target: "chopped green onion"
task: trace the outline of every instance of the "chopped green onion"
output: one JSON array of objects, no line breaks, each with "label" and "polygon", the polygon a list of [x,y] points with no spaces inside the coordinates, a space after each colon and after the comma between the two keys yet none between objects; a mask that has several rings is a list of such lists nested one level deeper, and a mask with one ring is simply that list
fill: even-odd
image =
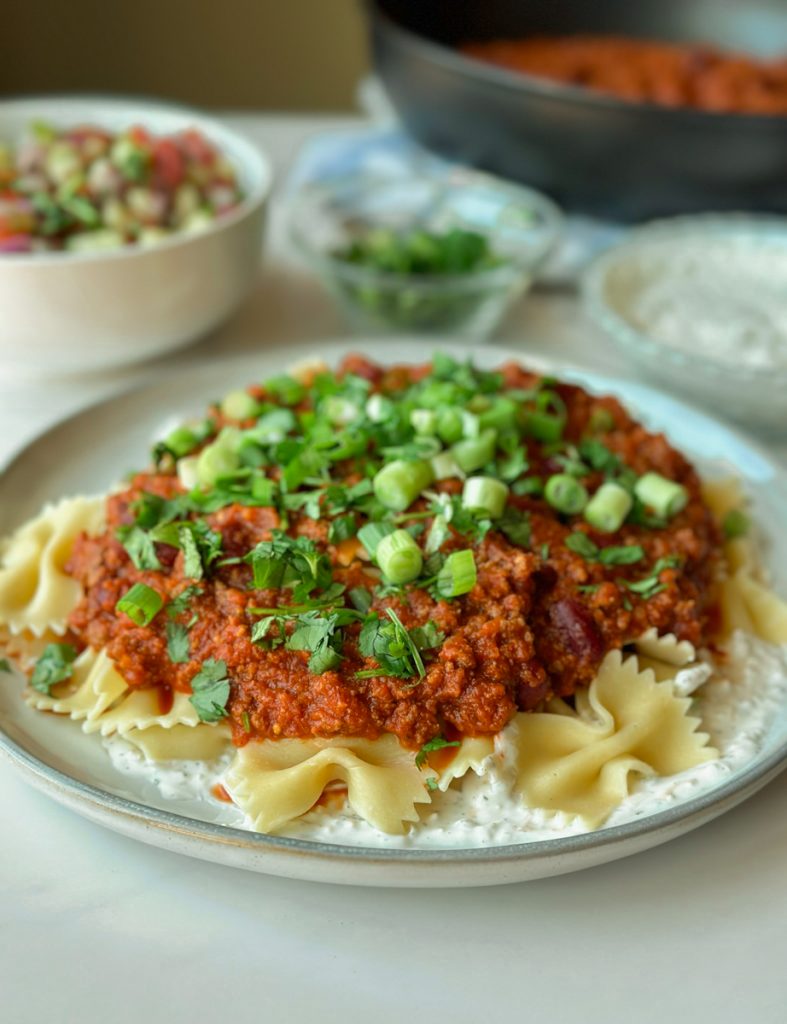
[{"label": "chopped green onion", "polygon": [[558,511],[564,514],[573,515],[580,513],[588,502],[588,494],[586,488],[576,479],[567,473],[551,475],[546,484],[544,494],[547,502]]},{"label": "chopped green onion", "polygon": [[360,410],[356,403],[345,397],[340,395],[329,395],[324,401],[321,407],[329,421],[335,425],[347,425],[357,419],[360,415]]},{"label": "chopped green onion", "polygon": [[544,389],[537,394],[535,402],[535,409],[525,411],[523,425],[526,434],[541,442],[555,442],[561,439],[565,425],[567,416],[566,406],[559,394],[549,389]]},{"label": "chopped green onion", "polygon": [[393,584],[398,585],[410,582],[420,574],[423,564],[423,557],[420,548],[411,535],[405,530],[399,529],[387,535],[380,540],[375,553],[377,563],[388,581]]},{"label": "chopped green onion", "polygon": [[610,411],[603,407],[596,407],[592,412],[588,421],[588,431],[592,434],[605,433],[613,429],[615,422],[613,417]]},{"label": "chopped green onion", "polygon": [[476,438],[467,438],[456,443],[451,447],[451,452],[457,464],[466,474],[481,468],[490,462],[494,458],[497,436],[497,432],[492,429],[483,430]]},{"label": "chopped green onion", "polygon": [[465,594],[472,590],[477,580],[477,573],[473,551],[469,549],[454,552],[447,557],[437,576],[435,587],[437,593],[440,597],[451,598]]},{"label": "chopped green onion", "polygon": [[163,447],[177,459],[190,454],[199,443],[205,439],[206,430],[195,430],[186,426],[182,426],[169,433],[162,443]]},{"label": "chopped green onion", "polygon": [[116,610],[126,614],[137,626],[147,626],[160,610],[163,604],[163,599],[157,591],[143,583],[137,583],[132,586],[116,604]]},{"label": "chopped green onion", "polygon": [[731,509],[725,516],[722,525],[724,535],[727,540],[735,539],[745,535],[748,531],[750,527],[750,519],[742,510],[736,509]]},{"label": "chopped green onion", "polygon": [[460,440],[463,435],[463,423],[461,414],[458,410],[451,408],[447,408],[440,411],[438,415],[437,426],[437,434],[444,443],[448,444],[452,444]]},{"label": "chopped green onion", "polygon": [[634,486],[634,492],[643,504],[652,509],[660,516],[671,517],[681,511],[688,504],[689,494],[685,487],[655,472],[648,472],[639,478]]},{"label": "chopped green onion", "polygon": [[419,408],[413,410],[410,414],[410,422],[414,429],[416,434],[424,436],[432,436],[436,433],[438,416],[436,412],[432,410]]},{"label": "chopped green onion", "polygon": [[509,490],[506,484],[492,477],[481,476],[467,478],[463,489],[462,502],[465,508],[482,512],[493,519],[499,518],[503,514],[508,496]]},{"label": "chopped green onion", "polygon": [[383,467],[375,476],[373,482],[375,496],[380,503],[390,510],[404,512],[422,492],[426,488],[434,481],[433,471],[429,463],[421,460],[412,461],[394,460]]},{"label": "chopped green onion", "polygon": [[584,510],[584,518],[591,525],[602,532],[613,533],[620,529],[633,505],[632,497],[626,489],[614,482],[609,481],[602,484],[590,500]]},{"label": "chopped green onion", "polygon": [[365,523],[357,532],[357,538],[364,546],[371,557],[374,558],[377,549],[381,540],[386,536],[394,532],[394,527],[387,522],[377,521]]},{"label": "chopped green onion", "polygon": [[240,467],[240,457],[237,449],[240,438],[240,433],[232,428],[224,428],[214,442],[203,449],[198,458],[196,470],[199,482],[204,486],[209,487],[215,485],[219,479],[230,475]]},{"label": "chopped green onion", "polygon": [[481,429],[495,428],[500,433],[516,429],[520,408],[519,404],[510,398],[500,397],[488,408],[480,414],[479,419]]},{"label": "chopped green onion", "polygon": [[232,420],[243,421],[255,416],[259,404],[246,390],[235,390],[228,393],[221,402],[221,411],[224,416]]},{"label": "chopped green onion", "polygon": [[479,417],[469,410],[462,410],[461,414],[462,422],[463,437],[467,439],[479,437],[480,432],[480,422]]},{"label": "chopped green onion", "polygon": [[464,475],[451,452],[444,451],[432,457],[430,463],[434,474],[435,480],[441,480],[458,477],[463,479]]},{"label": "chopped green onion", "polygon": [[373,394],[368,399],[365,406],[365,410],[366,414],[371,421],[375,423],[379,423],[383,422],[390,417],[394,409],[394,403],[386,397],[380,394]]}]

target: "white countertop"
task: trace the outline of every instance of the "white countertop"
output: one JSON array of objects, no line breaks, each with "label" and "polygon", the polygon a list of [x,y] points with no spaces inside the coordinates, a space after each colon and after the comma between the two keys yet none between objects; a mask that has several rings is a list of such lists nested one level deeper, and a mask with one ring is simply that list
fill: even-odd
[{"label": "white countertop", "polygon": [[[82,820],[28,787],[4,764],[0,766],[0,805],[3,811],[0,875],[0,1019],[6,1024],[237,1022],[364,1022],[448,1020],[461,1024],[492,1018],[565,1024],[698,1024],[784,1024],[787,999],[784,962],[787,951],[787,776],[782,776],[745,804],[696,832],[645,854],[573,875],[493,889],[426,891],[356,889],[287,881],[224,868],[141,845]],[[174,366],[280,343],[341,336],[344,329],[330,302],[285,250],[276,200],[269,223],[266,263],[256,292],[239,314],[212,338],[155,364],[95,377],[22,383],[0,378],[0,461],[50,423],[90,402]],[[521,350],[625,377],[632,374],[582,316],[572,295],[531,295],[510,317],[501,339]],[[357,123],[348,119],[248,116],[229,119],[266,147],[283,170],[307,134]]]}]

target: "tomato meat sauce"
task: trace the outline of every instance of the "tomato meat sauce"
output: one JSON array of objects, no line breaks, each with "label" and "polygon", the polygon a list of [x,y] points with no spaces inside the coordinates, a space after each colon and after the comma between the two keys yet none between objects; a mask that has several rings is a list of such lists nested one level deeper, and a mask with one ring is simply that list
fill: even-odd
[{"label": "tomato meat sauce", "polygon": [[[253,610],[293,604],[288,589],[255,589],[252,567],[241,559],[282,525],[280,509],[231,503],[203,517],[221,539],[221,555],[197,581],[185,574],[185,552],[163,542],[155,545],[160,569],[137,568],[116,531],[134,522],[136,504],[144,494],[170,499],[185,492],[172,467],[142,474],[108,499],[106,532],[78,538],[67,570],[83,587],[84,595],[69,622],[76,645],[105,648],[129,686],[158,688],[164,706],[172,692],[191,693],[191,681],[209,658],[224,661],[231,691],[225,711],[237,746],[252,738],[375,737],[393,732],[406,747],[417,748],[432,738],[497,734],[517,712],[538,709],[553,695],[569,698],[578,688],[589,685],[606,653],[632,643],[650,627],[700,645],[711,642],[714,619],[713,586],[722,538],[701,496],[696,470],[661,435],[648,432],[613,398],[592,396],[577,386],[552,382],[566,410],[562,452],[581,441],[595,423],[604,426],[593,434],[620,463],[636,474],[656,472],[680,484],[689,496],[684,508],[665,523],[627,522],[614,534],[599,534],[579,517],[558,513],[540,494],[510,493],[510,503],[529,520],[529,544],[516,544],[493,525],[474,547],[476,583],[467,594],[447,600],[425,586],[411,585],[387,593],[365,548],[353,537],[331,542],[328,521],[302,510],[288,513],[286,535],[308,537],[329,560],[334,580],[346,589],[366,588],[372,599],[370,612],[392,609],[408,631],[431,622],[441,633],[441,643],[423,654],[424,675],[404,678],[388,675],[359,650],[360,621],[345,626],[340,663],[315,675],[309,668],[309,651],[253,643],[251,629],[259,615]],[[353,356],[338,371],[370,381],[371,391],[391,395],[424,377],[430,367],[402,367],[386,370]],[[603,564],[565,546],[571,533],[583,533],[597,545],[640,545],[644,554],[638,564]],[[152,587],[163,600],[162,610],[146,625],[138,625],[115,607],[136,582]],[[524,437],[529,476],[541,479],[562,468],[555,447]],[[541,378],[513,364],[502,367],[500,393],[532,389]],[[168,631],[174,623],[188,630],[188,660],[174,663],[168,651]],[[426,526],[416,539],[422,545],[432,522],[428,500],[421,496],[400,519]],[[334,478],[360,479],[363,459],[354,458],[334,469]],[[433,490],[450,494],[462,488],[459,479],[436,482]],[[466,548],[466,540],[451,530],[444,552]],[[601,473],[591,469],[584,480],[590,492],[602,482]],[[186,607],[168,605],[190,587],[192,595]],[[637,586],[651,572],[651,584]]]},{"label": "tomato meat sauce", "polygon": [[467,55],[522,73],[599,91],[632,102],[646,102],[671,107],[692,107],[708,111],[768,115],[787,115],[787,58],[766,60],[739,53],[726,53],[708,45],[677,43],[613,36],[579,35],[551,37],[537,36],[520,39],[467,42],[461,48]]}]

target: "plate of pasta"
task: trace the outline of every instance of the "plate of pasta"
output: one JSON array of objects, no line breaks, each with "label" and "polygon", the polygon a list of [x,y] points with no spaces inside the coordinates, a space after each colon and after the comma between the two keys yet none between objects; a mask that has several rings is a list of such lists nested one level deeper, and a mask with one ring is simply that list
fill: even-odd
[{"label": "plate of pasta", "polygon": [[745,799],[783,769],[787,754],[787,605],[784,601],[787,548],[777,529],[787,497],[785,474],[745,438],[676,400],[637,384],[520,360],[519,354],[489,346],[469,360],[464,349],[390,340],[382,364],[333,342],[197,367],[81,412],[36,440],[5,469],[0,488],[0,750],[33,784],[86,817],[130,836],[201,858],[284,876],[356,884],[425,885],[495,884],[576,870],[649,848],[700,825]]}]

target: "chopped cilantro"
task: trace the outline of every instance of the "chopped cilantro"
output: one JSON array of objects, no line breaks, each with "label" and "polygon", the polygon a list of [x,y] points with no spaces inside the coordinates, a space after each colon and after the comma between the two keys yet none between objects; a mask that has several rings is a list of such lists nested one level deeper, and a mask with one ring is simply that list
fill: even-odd
[{"label": "chopped cilantro", "polygon": [[329,530],[329,541],[333,544],[338,544],[355,536],[357,531],[355,515],[349,514],[339,516],[332,521]]},{"label": "chopped cilantro", "polygon": [[429,753],[448,747],[460,747],[460,741],[447,741],[441,736],[437,736],[424,743],[416,755],[415,761],[416,767],[421,768],[427,761]]},{"label": "chopped cilantro", "polygon": [[73,645],[62,643],[50,643],[45,648],[35,665],[30,680],[31,686],[36,690],[44,694],[49,694],[53,686],[69,678],[73,673],[73,664],[77,656],[77,650]]},{"label": "chopped cilantro", "polygon": [[678,556],[670,555],[657,560],[648,576],[638,581],[619,580],[627,589],[639,595],[646,601],[666,589],[666,585],[660,581],[660,573],[669,568],[676,568],[680,563]]},{"label": "chopped cilantro", "polygon": [[421,679],[425,674],[425,667],[415,640],[403,624],[394,610],[389,607],[386,611],[388,622],[373,612],[364,623],[359,638],[359,651],[365,657],[375,659],[380,667],[376,670],[369,670],[357,673],[359,678],[381,675],[387,675],[403,678],[409,678],[417,674]]},{"label": "chopped cilantro", "polygon": [[286,635],[283,618],[272,615],[268,615],[254,623],[251,632],[251,639],[253,643],[267,650],[271,650],[282,645],[286,639]]},{"label": "chopped cilantro", "polygon": [[601,549],[598,553],[597,559],[601,564],[608,565],[620,565],[633,564],[645,557],[645,551],[640,545],[622,545],[620,546],[611,546]]},{"label": "chopped cilantro", "polygon": [[314,610],[297,617],[295,630],[286,641],[286,649],[311,652],[308,663],[309,671],[316,675],[337,667],[342,659],[340,648],[341,642],[341,633],[337,632],[339,624],[339,618],[337,614],[322,615]]},{"label": "chopped cilantro", "polygon": [[190,659],[190,650],[188,628],[182,624],[172,621],[168,621],[165,628],[167,640],[167,650],[169,658],[172,663],[178,664],[187,663]]},{"label": "chopped cilantro", "polygon": [[149,533],[137,525],[128,525],[118,527],[115,532],[116,538],[120,540],[136,568],[142,570],[160,570],[161,564],[156,554],[155,545]]},{"label": "chopped cilantro", "polygon": [[503,515],[495,523],[495,528],[499,530],[513,543],[523,548],[529,547],[531,534],[530,520],[528,514],[509,504],[505,509]]},{"label": "chopped cilantro", "polygon": [[227,667],[224,661],[210,658],[203,662],[201,668],[191,681],[192,693],[189,699],[196,711],[201,721],[208,723],[214,723],[219,721],[227,715],[226,706],[230,692],[230,685],[227,675]]},{"label": "chopped cilantro", "polygon": [[567,548],[587,560],[595,560],[599,551],[598,547],[587,534],[579,531],[575,531],[566,537],[564,543]]},{"label": "chopped cilantro", "polygon": [[190,584],[183,591],[169,602],[166,609],[168,618],[173,619],[188,610],[191,601],[202,593],[201,589],[198,585]]}]

